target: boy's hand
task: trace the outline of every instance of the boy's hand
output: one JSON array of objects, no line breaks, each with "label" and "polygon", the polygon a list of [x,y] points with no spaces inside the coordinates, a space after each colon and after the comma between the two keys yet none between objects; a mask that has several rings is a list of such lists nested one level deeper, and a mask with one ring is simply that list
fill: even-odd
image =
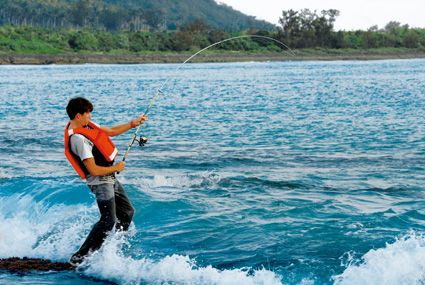
[{"label": "boy's hand", "polygon": [[131,120],[130,124],[132,128],[134,128],[142,124],[146,121],[148,120],[148,116],[143,114],[139,116],[140,117],[132,120]]}]

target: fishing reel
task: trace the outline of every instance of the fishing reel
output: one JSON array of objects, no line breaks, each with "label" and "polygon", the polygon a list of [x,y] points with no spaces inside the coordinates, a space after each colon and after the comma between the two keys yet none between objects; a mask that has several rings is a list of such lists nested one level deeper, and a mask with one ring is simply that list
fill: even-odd
[{"label": "fishing reel", "polygon": [[129,145],[130,148],[133,145],[136,140],[141,148],[142,147],[148,142],[148,138],[146,137],[140,136],[139,139],[136,139],[136,138],[134,135],[131,142]]},{"label": "fishing reel", "polygon": [[140,147],[142,147],[148,142],[148,138],[147,137],[139,136],[141,137],[137,140],[138,139],[135,139],[139,144]]}]

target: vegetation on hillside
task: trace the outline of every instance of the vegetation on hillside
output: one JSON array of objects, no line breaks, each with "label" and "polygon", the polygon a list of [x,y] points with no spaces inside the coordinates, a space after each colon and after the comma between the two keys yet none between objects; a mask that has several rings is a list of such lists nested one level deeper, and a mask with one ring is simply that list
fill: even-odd
[{"label": "vegetation on hillside", "polygon": [[[196,30],[190,29],[190,24],[187,29],[176,32],[131,32],[127,31],[119,32],[105,32],[107,31],[96,32],[86,29],[72,29],[50,30],[42,28],[5,26],[0,27],[0,52],[47,54],[57,54],[66,52],[113,53],[171,52],[177,52],[193,50],[206,46],[212,43],[238,34],[224,32],[217,30]],[[217,47],[218,49],[225,50],[260,51],[272,51],[281,50],[274,43],[261,40],[242,39],[234,41],[231,41]]]},{"label": "vegetation on hillside", "polygon": [[[126,1],[110,0],[101,1],[87,0],[13,0],[0,0],[7,5],[0,8],[0,17],[8,25],[0,25],[0,54],[39,54],[86,53],[121,54],[160,52],[180,52],[196,50],[221,40],[234,36],[249,34],[268,36],[283,42],[293,49],[327,49],[356,50],[386,48],[425,49],[425,29],[414,28],[395,22],[390,22],[382,30],[375,26],[365,31],[334,31],[334,24],[340,12],[333,9],[318,12],[305,9],[298,11],[290,10],[281,12],[280,26],[273,30],[250,29],[234,32],[212,26],[205,20],[195,19],[172,30],[153,29],[157,25],[146,20],[148,16],[131,18],[112,17],[102,14],[114,7],[120,11],[126,7],[127,16],[131,14],[137,2],[150,2],[130,0]],[[255,38],[245,38],[220,44],[216,49],[227,51],[234,50],[252,52],[267,52],[280,51],[282,47],[273,42]],[[18,12],[25,5],[33,13]],[[63,5],[67,5],[71,12],[65,15]],[[110,19],[121,19],[118,26]],[[157,9],[159,4],[151,4],[150,9]],[[211,0],[194,1],[205,4]],[[119,9],[118,3],[127,3]],[[48,12],[45,7],[57,9]],[[167,0],[156,1],[160,3],[171,2]],[[149,23],[149,29],[142,28]],[[171,9],[172,4],[168,4],[167,9]],[[188,0],[179,2],[192,3]],[[133,19],[126,23],[125,19]],[[97,7],[96,14],[93,7]],[[14,13],[12,7],[17,9]]]},{"label": "vegetation on hillside", "polygon": [[238,31],[250,28],[273,30],[275,26],[264,21],[255,20],[255,17],[245,15],[223,4],[218,4],[213,0],[147,0],[141,1],[133,0],[6,0],[0,0],[0,25],[41,27],[51,29],[74,28],[81,28],[95,30],[118,31],[156,31],[175,30],[190,23],[197,19],[202,19],[208,25],[214,28],[229,31]]}]

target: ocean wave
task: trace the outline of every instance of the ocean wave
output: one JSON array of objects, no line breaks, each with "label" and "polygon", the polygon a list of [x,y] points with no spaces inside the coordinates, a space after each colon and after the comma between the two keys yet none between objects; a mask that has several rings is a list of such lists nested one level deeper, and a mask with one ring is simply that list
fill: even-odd
[{"label": "ocean wave", "polygon": [[[144,254],[142,248],[132,248],[131,239],[138,231],[132,226],[129,233],[124,234],[118,233],[110,235],[102,248],[87,259],[77,270],[84,275],[121,284],[251,284],[273,285],[282,284],[279,276],[272,271],[264,269],[241,268],[222,270],[215,268],[211,265],[203,266],[198,266],[194,259],[183,255],[175,254],[155,259],[149,258],[150,254]],[[36,201],[29,195],[15,195],[6,197],[0,197],[0,248],[0,258],[14,257],[24,257],[45,258],[60,261],[66,261],[83,241],[96,219],[95,213],[97,210],[95,204],[88,206],[80,204],[71,206],[60,204],[52,206],[40,201]]]},{"label": "ocean wave", "polygon": [[20,150],[24,147],[25,148],[42,147],[41,148],[49,147],[57,149],[63,146],[63,142],[59,139],[53,139],[49,137],[38,138],[33,136],[29,137],[22,137],[16,136],[12,138],[4,138],[0,140],[0,145],[2,146],[2,150],[6,151],[7,150],[16,150],[16,149]]},{"label": "ocean wave", "polygon": [[147,258],[134,258],[124,255],[123,246],[129,246],[126,236],[118,233],[109,237],[102,249],[94,254],[89,258],[80,266],[80,270],[90,276],[122,284],[200,284],[220,284],[227,285],[239,284],[250,285],[258,284],[267,285],[282,284],[280,277],[273,272],[265,269],[253,270],[249,268],[222,270],[217,269],[210,265],[203,267],[197,265],[196,261],[188,256],[184,256],[176,254],[164,257],[158,260],[154,260]]},{"label": "ocean wave", "polygon": [[232,187],[261,186],[282,189],[289,189],[312,188],[313,186],[308,184],[296,181],[275,180],[253,176],[234,175],[229,173],[219,173],[215,171],[206,171],[201,173],[189,174],[165,175],[158,174],[148,177],[131,179],[127,178],[123,181],[135,185],[140,185],[145,188],[159,188],[163,187],[182,188],[212,187],[215,186],[225,188]]},{"label": "ocean wave", "polygon": [[223,187],[229,187],[241,185],[258,186],[263,186],[280,189],[292,189],[307,188],[312,187],[308,185],[300,182],[296,182],[280,180],[273,180],[264,178],[260,178],[253,176],[236,176],[230,177],[225,178],[220,181],[219,185]]},{"label": "ocean wave", "polygon": [[2,168],[0,168],[0,179],[10,179],[15,177],[16,176],[11,173],[13,172]]},{"label": "ocean wave", "polygon": [[202,172],[193,174],[186,174],[168,175],[158,174],[141,178],[125,178],[121,180],[125,183],[142,186],[140,187],[144,188],[150,188],[148,189],[157,188],[167,187],[178,188],[190,188],[203,187],[207,186],[216,185],[221,179],[220,174],[211,171]]},{"label": "ocean wave", "polygon": [[336,285],[343,285],[380,284],[393,285],[404,284],[425,284],[425,236],[412,233],[398,239],[393,244],[388,244],[383,248],[377,249],[373,249],[368,252],[359,260],[353,258],[349,258],[348,266],[342,274],[333,277]]},{"label": "ocean wave", "polygon": [[0,258],[13,257],[23,257],[25,256],[66,260],[76,249],[76,245],[80,244],[82,240],[94,222],[94,216],[86,214],[96,211],[94,204],[91,208],[81,205],[66,206],[61,204],[50,206],[41,202],[36,202],[30,195],[15,195],[7,197],[0,197],[0,231]]}]

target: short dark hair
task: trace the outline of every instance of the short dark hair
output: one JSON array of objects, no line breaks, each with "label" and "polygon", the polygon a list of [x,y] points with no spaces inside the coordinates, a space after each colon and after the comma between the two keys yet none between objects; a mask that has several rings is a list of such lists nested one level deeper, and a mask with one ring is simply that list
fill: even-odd
[{"label": "short dark hair", "polygon": [[77,113],[82,114],[93,111],[93,107],[92,103],[88,100],[82,97],[77,97],[70,99],[66,108],[67,113],[70,119],[73,120],[77,114]]}]

